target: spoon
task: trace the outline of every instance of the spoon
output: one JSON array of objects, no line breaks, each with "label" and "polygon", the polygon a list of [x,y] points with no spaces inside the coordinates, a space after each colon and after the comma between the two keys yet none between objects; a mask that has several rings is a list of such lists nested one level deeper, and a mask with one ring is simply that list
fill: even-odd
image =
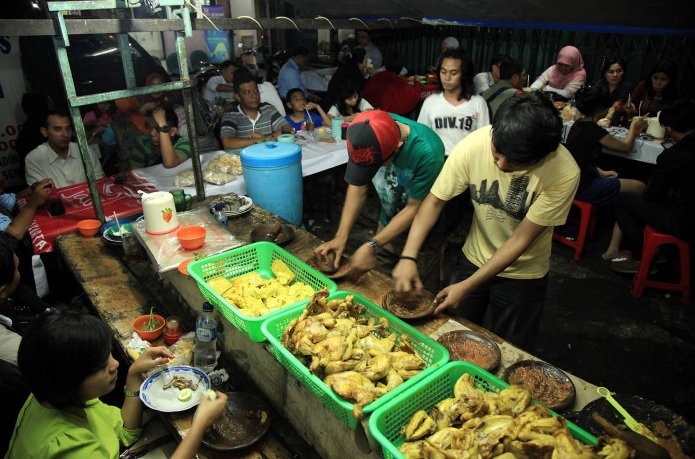
[{"label": "spoon", "polygon": [[597,390],[598,394],[605,398],[607,402],[611,404],[623,417],[626,425],[633,431],[647,438],[656,443],[658,443],[658,441],[653,433],[643,424],[638,422],[614,399],[607,388],[603,387],[598,387]]},{"label": "spoon", "polygon": [[116,224],[118,228],[118,234],[119,236],[122,235],[121,228],[121,226],[119,222],[115,210],[114,212],[114,218],[116,222]]}]

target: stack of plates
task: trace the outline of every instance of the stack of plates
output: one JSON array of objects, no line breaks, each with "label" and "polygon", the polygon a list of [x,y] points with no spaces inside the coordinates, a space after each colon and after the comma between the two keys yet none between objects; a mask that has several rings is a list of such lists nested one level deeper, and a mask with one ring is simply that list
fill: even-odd
[{"label": "stack of plates", "polygon": [[237,197],[225,196],[212,201],[210,209],[212,213],[216,204],[222,204],[226,215],[229,217],[233,217],[241,215],[250,211],[253,206],[253,201],[247,196],[241,195]]}]

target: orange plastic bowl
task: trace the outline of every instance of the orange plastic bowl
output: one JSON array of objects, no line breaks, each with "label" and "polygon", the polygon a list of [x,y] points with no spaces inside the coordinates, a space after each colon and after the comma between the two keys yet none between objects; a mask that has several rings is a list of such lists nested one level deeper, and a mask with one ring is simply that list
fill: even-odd
[{"label": "orange plastic bowl", "polygon": [[133,330],[143,339],[148,341],[152,341],[157,339],[162,333],[165,325],[165,321],[164,317],[154,314],[155,320],[159,322],[159,326],[155,329],[150,331],[145,331],[144,329],[149,320],[150,316],[151,315],[147,314],[139,317],[133,321],[132,326]]},{"label": "orange plastic bowl", "polygon": [[178,230],[177,237],[182,247],[188,250],[194,250],[200,248],[204,243],[206,235],[206,229],[201,226],[188,226]]},{"label": "orange plastic bowl", "polygon": [[94,219],[86,219],[88,220],[83,220],[78,223],[78,230],[83,236],[90,237],[96,235],[100,228],[102,223],[98,220]]}]

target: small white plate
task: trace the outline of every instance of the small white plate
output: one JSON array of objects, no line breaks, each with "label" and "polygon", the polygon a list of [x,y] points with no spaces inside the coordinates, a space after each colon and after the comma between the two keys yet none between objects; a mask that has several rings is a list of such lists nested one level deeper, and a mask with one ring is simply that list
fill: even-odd
[{"label": "small white plate", "polygon": [[253,202],[251,198],[243,195],[239,195],[238,198],[231,198],[235,201],[238,199],[245,201],[243,205],[237,207],[235,202],[231,200],[223,198],[216,200],[211,203],[211,212],[215,205],[219,203],[223,204],[223,209],[228,217],[232,217],[241,215],[250,211],[253,206]]},{"label": "small white plate", "polygon": [[226,211],[227,216],[236,216],[241,215],[248,212],[252,209],[253,205],[253,202],[251,198],[246,196],[241,196],[241,198],[245,199],[245,204],[241,206],[235,211]]},{"label": "small white plate", "polygon": [[[188,366],[172,366],[164,369],[148,377],[142,384],[140,388],[140,398],[146,406],[154,410],[162,412],[178,412],[186,410],[199,404],[202,394],[211,387],[209,377],[203,372],[196,368]],[[179,401],[176,396],[180,390],[172,386],[164,391],[163,387],[166,383],[170,381],[173,376],[182,376],[197,384],[198,386],[189,400],[185,402]]]}]

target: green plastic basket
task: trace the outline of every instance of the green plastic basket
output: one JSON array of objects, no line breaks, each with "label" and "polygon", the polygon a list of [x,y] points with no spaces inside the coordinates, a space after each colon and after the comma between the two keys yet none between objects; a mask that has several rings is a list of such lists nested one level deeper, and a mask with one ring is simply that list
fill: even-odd
[{"label": "green plastic basket", "polygon": [[271,270],[271,265],[274,260],[281,259],[296,276],[296,281],[300,281],[310,286],[316,291],[326,288],[331,292],[337,289],[336,283],[315,269],[311,267],[275,244],[268,242],[258,242],[253,244],[245,246],[214,256],[192,262],[188,267],[189,274],[195,279],[202,294],[218,311],[238,329],[255,342],[261,342],[266,340],[260,329],[262,322],[287,310],[300,307],[307,302],[308,298],[285,306],[261,317],[250,317],[242,313],[212,289],[205,281],[215,277],[224,276],[228,280],[250,272],[256,272],[267,279],[275,277]]},{"label": "green plastic basket", "polygon": [[[352,413],[353,404],[339,396],[318,377],[310,372],[308,368],[280,343],[282,335],[289,322],[302,314],[303,309],[296,308],[273,317],[265,321],[262,326],[262,331],[272,347],[278,360],[282,364],[315,395],[337,416],[351,428],[355,428],[358,421]],[[386,317],[390,322],[389,332],[408,337],[413,347],[429,366],[422,372],[363,408],[364,415],[368,414],[400,394],[408,388],[416,385],[426,376],[445,364],[449,358],[449,353],[444,347],[427,336],[357,293],[346,291],[337,291],[328,296],[328,299],[342,299],[349,295],[354,295],[354,302],[365,306],[366,310],[365,317]]]},{"label": "green plastic basket", "polygon": [[[369,427],[371,435],[381,444],[384,458],[389,459],[405,459],[405,457],[397,448],[405,442],[405,438],[400,429],[407,423],[415,412],[421,409],[428,411],[433,406],[443,400],[454,396],[454,385],[464,373],[470,374],[474,379],[476,387],[488,392],[490,391],[499,392],[510,385],[479,367],[465,361],[452,361],[440,369],[430,374],[416,386],[409,389],[375,411],[369,419]],[[597,438],[572,423],[568,422],[569,430],[574,437],[583,443],[591,445],[597,445]]]}]

